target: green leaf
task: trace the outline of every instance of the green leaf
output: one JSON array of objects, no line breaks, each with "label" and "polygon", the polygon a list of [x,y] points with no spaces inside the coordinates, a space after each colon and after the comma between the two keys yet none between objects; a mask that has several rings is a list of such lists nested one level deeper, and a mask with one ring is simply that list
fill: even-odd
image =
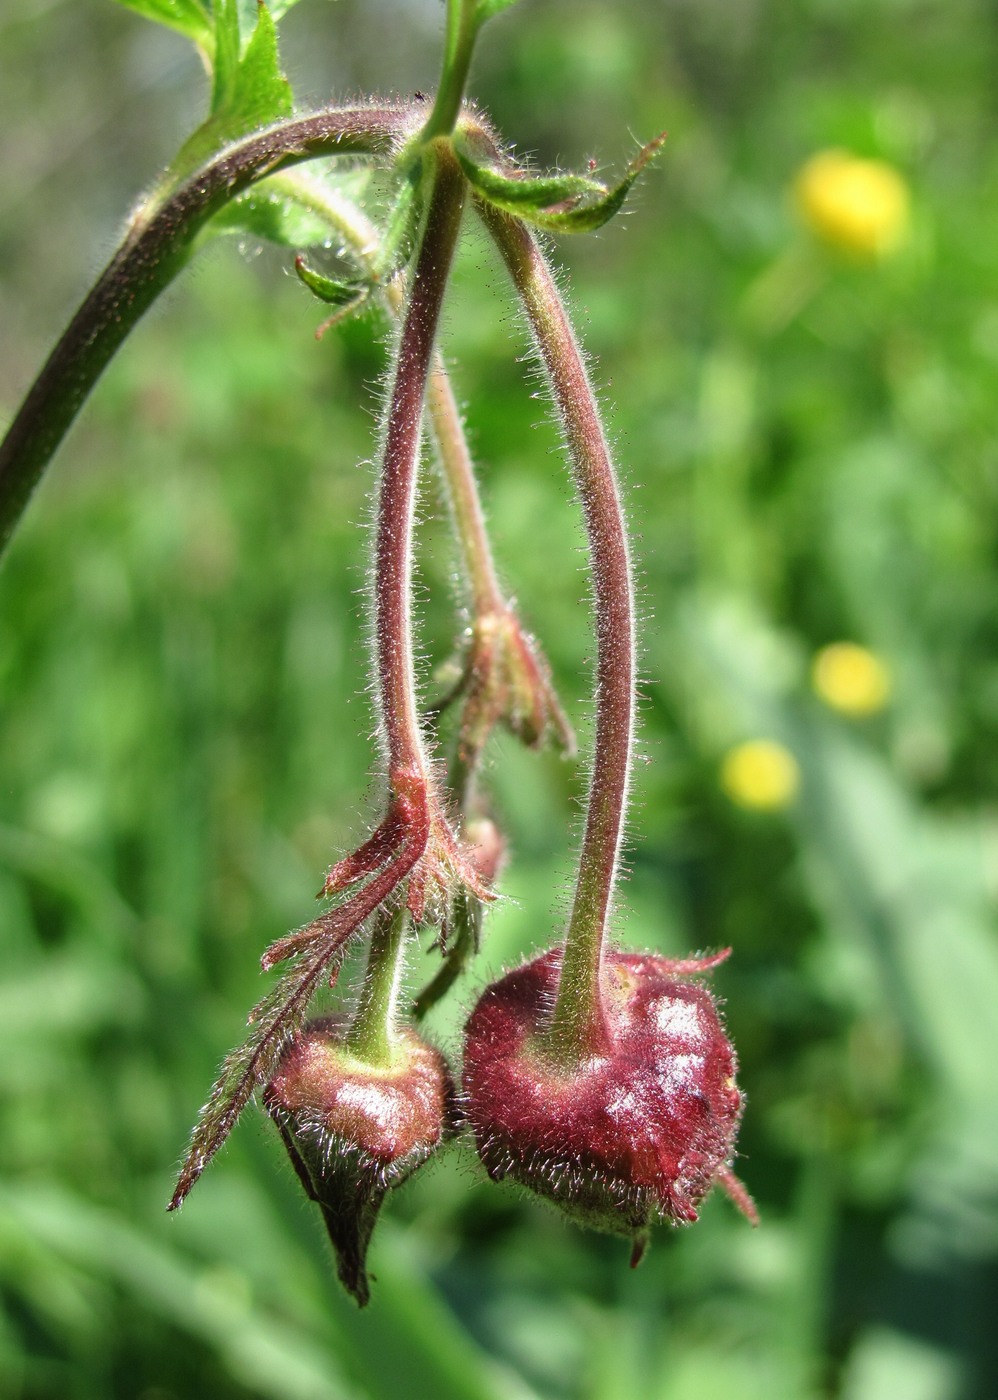
[{"label": "green leaf", "polygon": [[183,34],[208,53],[212,52],[214,44],[214,31],[209,6],[201,0],[116,0],[120,4],[155,22],[160,23]]},{"label": "green leaf", "polygon": [[[215,44],[211,109],[213,115],[221,113],[235,100],[242,46],[237,0],[214,0]],[[262,20],[263,14],[262,8],[258,14]]]},{"label": "green leaf", "polygon": [[226,146],[255,130],[290,116],[292,111],[291,87],[280,69],[276,31],[272,15],[266,6],[260,6],[255,28],[242,53],[236,0],[220,0],[216,12],[214,84],[211,115],[183,146],[167,172],[166,189],[172,188]]}]

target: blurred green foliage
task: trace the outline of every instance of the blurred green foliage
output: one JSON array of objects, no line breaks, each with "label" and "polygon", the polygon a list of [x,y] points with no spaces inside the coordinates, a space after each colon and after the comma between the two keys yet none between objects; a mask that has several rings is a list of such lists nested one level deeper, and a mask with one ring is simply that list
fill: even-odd
[{"label": "blurred green foliage", "polygon": [[[717,975],[749,1097],[739,1168],[763,1212],[758,1232],[713,1198],[696,1227],[660,1237],[636,1275],[620,1242],[572,1231],[540,1205],[492,1187],[456,1148],[392,1200],[372,1250],[376,1298],[362,1316],[337,1292],[320,1229],[262,1119],[247,1118],[178,1221],[164,1215],[173,1167],[214,1068],[261,989],[256,960],[266,942],[305,918],[325,865],[361,834],[374,803],[363,605],[374,383],[384,360],[372,323],[314,341],[317,309],[277,255],[233,243],[213,249],[127,345],[51,470],[0,573],[0,1064],[0,1393],[13,1399],[454,1400],[762,1400],[984,1400],[998,1385],[993,1299],[998,1295],[998,818],[998,476],[994,427],[998,357],[998,147],[993,87],[998,10],[975,0],[532,0],[496,23],[478,63],[476,89],[507,135],[548,165],[596,156],[618,167],[663,124],[671,141],[622,220],[565,247],[580,320],[612,408],[639,555],[646,699],[620,939],[677,953],[732,943],[735,956]],[[5,130],[0,205],[0,412],[9,416],[127,213],[204,111],[203,81],[183,42],[104,0],[37,0],[0,16],[0,106]],[[577,512],[535,389],[498,267],[472,232],[452,292],[448,329],[502,566],[584,730],[590,646]],[[516,855],[462,1005],[497,971],[558,934],[583,774],[506,744],[496,747],[490,780]],[[432,0],[308,0],[283,20],[284,54],[299,94],[433,86],[440,11]],[[831,145],[895,164],[914,192],[912,236],[890,260],[851,263],[808,237],[787,194],[801,163]],[[815,649],[842,638],[874,649],[895,678],[887,711],[859,722],[822,706],[807,683]],[[453,557],[429,479],[421,538],[421,623],[427,691],[458,630]],[[735,808],[717,781],[729,746],[754,736],[779,740],[800,764],[799,797],[776,814]],[[458,1050],[461,1006],[435,1017],[441,1043]]]}]

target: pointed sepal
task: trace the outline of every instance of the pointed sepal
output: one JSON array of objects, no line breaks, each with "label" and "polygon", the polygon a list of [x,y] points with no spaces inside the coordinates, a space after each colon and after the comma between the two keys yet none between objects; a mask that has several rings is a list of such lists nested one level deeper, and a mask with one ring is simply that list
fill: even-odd
[{"label": "pointed sepal", "polygon": [[309,266],[303,256],[299,254],[295,259],[295,272],[304,285],[320,300],[335,309],[334,314],[320,327],[320,335],[332,325],[359,310],[368,299],[370,289],[368,284],[329,278]]}]

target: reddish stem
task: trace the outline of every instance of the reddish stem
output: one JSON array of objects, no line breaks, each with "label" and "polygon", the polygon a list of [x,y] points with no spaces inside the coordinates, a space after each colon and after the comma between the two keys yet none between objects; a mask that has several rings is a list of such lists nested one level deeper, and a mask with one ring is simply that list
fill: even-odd
[{"label": "reddish stem", "polygon": [[399,769],[427,773],[415,697],[410,608],[413,530],[423,407],[443,296],[460,225],[464,199],[464,177],[443,141],[432,147],[436,163],[426,219],[400,335],[387,416],[376,529],[375,592],[376,659],[380,701],[390,773]]},{"label": "reddish stem", "polygon": [[570,1061],[604,1048],[609,1038],[602,1003],[602,959],[620,853],[628,788],[634,719],[635,655],[633,595],[626,530],[616,479],[596,401],[574,333],[547,262],[532,232],[520,221],[478,200],[477,206],[504,259],[524,305],[562,425],[585,518],[591,556],[597,649],[595,697],[596,719],[592,776],[576,888],[565,946],[557,999],[548,1038],[548,1048],[555,1057]]}]

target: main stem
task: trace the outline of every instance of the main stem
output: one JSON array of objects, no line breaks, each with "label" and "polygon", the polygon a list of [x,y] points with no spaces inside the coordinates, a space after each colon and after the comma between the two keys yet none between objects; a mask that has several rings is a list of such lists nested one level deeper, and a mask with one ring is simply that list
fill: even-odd
[{"label": "main stem", "polygon": [[436,142],[431,149],[435,167],[425,223],[400,334],[387,417],[377,515],[375,559],[375,621],[377,674],[389,769],[425,775],[428,770],[422,744],[415,693],[410,610],[413,527],[424,402],[443,297],[460,226],[464,200],[464,179],[445,142]]},{"label": "main stem", "polygon": [[478,208],[503,257],[522,300],[552,391],[565,436],[583,508],[591,556],[597,649],[595,697],[596,720],[592,775],[576,888],[565,944],[558,994],[545,1042],[552,1056],[567,1063],[607,1047],[608,1031],[602,1000],[602,960],[620,854],[629,780],[634,721],[635,651],[633,594],[627,535],[616,478],[594,394],[574,333],[543,253],[525,224],[479,201]]}]

